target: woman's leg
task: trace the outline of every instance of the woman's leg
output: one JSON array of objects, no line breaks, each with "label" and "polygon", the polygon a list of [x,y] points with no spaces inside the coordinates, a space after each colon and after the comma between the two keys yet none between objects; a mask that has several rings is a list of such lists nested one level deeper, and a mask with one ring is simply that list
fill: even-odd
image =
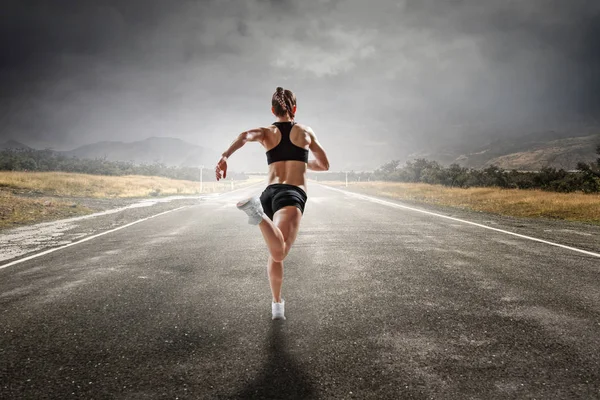
[{"label": "woman's leg", "polygon": [[267,269],[269,281],[273,297],[273,302],[281,303],[281,289],[283,277],[283,261],[278,262],[273,260],[273,259],[270,255],[269,257]]},{"label": "woman's leg", "polygon": [[[259,225],[268,246],[269,240],[275,238],[275,243],[273,247],[275,247],[276,256],[270,255],[267,270],[273,297],[273,302],[281,303],[281,290],[283,278],[283,260],[288,253],[297,236],[299,226],[302,215],[301,211],[295,206],[287,206],[277,211],[274,215],[274,221],[270,221],[267,217]],[[282,242],[277,241],[280,234],[282,238]],[[281,247],[277,247],[277,243],[283,243]]]},{"label": "woman's leg", "polygon": [[274,215],[272,222],[266,215],[259,224],[264,239],[266,243],[273,261],[280,262],[284,260],[296,238],[301,218],[303,213],[295,206],[286,206],[277,211]]}]

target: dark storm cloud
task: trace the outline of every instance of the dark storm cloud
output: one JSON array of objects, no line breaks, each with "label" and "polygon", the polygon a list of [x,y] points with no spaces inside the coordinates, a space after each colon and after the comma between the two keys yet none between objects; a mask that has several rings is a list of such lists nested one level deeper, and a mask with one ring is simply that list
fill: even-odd
[{"label": "dark storm cloud", "polygon": [[[72,0],[57,2],[31,1],[15,1],[8,4],[5,8],[0,26],[0,84],[3,88],[2,105],[4,112],[2,135],[22,136],[26,139],[43,139],[44,144],[59,143],[65,139],[72,139],[68,125],[81,123],[82,104],[75,104],[76,93],[104,96],[121,83],[119,66],[143,63],[157,46],[151,36],[157,33],[153,31],[166,18],[172,18],[185,3],[170,6],[165,2],[127,1],[104,2]],[[104,114],[107,110],[105,106],[99,114]]]},{"label": "dark storm cloud", "polygon": [[489,67],[489,73],[512,74],[513,79],[529,80],[525,87],[539,93],[538,101],[550,112],[555,112],[559,108],[565,111],[588,114],[597,118],[600,104],[598,77],[600,69],[600,3],[583,0],[577,0],[568,2],[548,0],[492,2],[468,1],[462,0],[441,2],[427,1],[407,2],[407,11],[414,14],[413,25],[427,26],[440,37],[451,37],[457,34],[466,34],[480,42],[479,48]]},{"label": "dark storm cloud", "polygon": [[116,37],[113,30],[105,30],[104,21],[105,16],[98,14],[95,9],[89,10],[79,10],[75,7],[71,10],[63,8],[54,8],[48,5],[36,7],[28,7],[26,2],[12,2],[3,11],[4,16],[0,30],[0,45],[3,51],[2,68],[26,68],[37,62],[56,57],[56,55],[64,52],[83,53],[94,53],[112,43]]},{"label": "dark storm cloud", "polygon": [[[368,146],[373,164],[432,142],[441,143],[457,137],[556,128],[572,121],[596,121],[600,112],[600,5],[590,1],[531,0],[527,1],[435,0],[378,1],[346,0],[295,1],[255,0],[242,1],[72,0],[68,1],[13,1],[4,6],[0,28],[1,136],[41,145],[68,147],[100,140],[136,140],[151,136],[174,136],[220,149],[236,131],[269,122],[268,103],[275,86],[288,86],[298,93],[300,114],[324,133],[324,143],[339,144],[339,165],[352,160]],[[360,140],[368,132],[367,143]]]},{"label": "dark storm cloud", "polygon": [[573,54],[575,62],[575,67],[572,72],[578,75],[580,78],[577,83],[578,94],[580,93],[578,105],[581,111],[587,113],[594,115],[596,118],[600,118],[600,13],[597,9],[595,14],[591,15],[589,19],[585,20],[580,28],[581,32],[578,36]]}]

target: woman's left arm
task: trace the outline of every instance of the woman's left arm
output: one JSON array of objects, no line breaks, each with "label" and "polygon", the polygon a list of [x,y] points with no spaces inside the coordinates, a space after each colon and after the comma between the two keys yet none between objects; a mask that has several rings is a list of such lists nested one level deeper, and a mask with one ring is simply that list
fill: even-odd
[{"label": "woman's left arm", "polygon": [[262,142],[264,135],[264,128],[256,128],[243,132],[237,136],[226,151],[222,153],[222,157],[220,159],[217,163],[215,170],[216,176],[217,181],[222,178],[226,178],[227,168],[227,159],[236,151],[240,148],[247,142],[257,141],[258,142]]}]

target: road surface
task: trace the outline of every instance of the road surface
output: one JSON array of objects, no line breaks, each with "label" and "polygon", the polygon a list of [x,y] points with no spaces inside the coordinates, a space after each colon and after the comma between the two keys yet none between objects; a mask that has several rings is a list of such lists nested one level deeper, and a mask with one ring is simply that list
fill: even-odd
[{"label": "road surface", "polygon": [[[266,274],[267,253],[258,228],[247,224],[245,215],[234,207],[237,200],[262,189],[258,185],[174,211],[48,254],[0,270],[0,399],[46,398],[127,399],[208,399],[253,398],[312,399],[581,399],[600,398],[600,257],[424,213],[369,201],[312,183],[300,234],[285,263],[286,321],[270,321],[270,295]],[[542,224],[522,222],[530,234],[551,240]],[[481,223],[481,215],[464,213],[461,218]],[[586,232],[588,252],[596,239]]]}]

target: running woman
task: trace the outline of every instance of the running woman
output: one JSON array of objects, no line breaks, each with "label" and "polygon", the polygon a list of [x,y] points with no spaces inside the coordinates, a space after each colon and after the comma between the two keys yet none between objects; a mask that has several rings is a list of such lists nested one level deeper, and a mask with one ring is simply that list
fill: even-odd
[{"label": "running woman", "polygon": [[[268,176],[268,185],[259,197],[252,197],[238,202],[237,207],[249,216],[248,223],[259,226],[269,251],[269,258],[267,268],[272,295],[272,319],[285,319],[284,310],[285,301],[281,296],[283,276],[283,262],[296,238],[307,199],[306,189],[306,170],[325,171],[329,169],[328,157],[310,127],[294,122],[297,108],[295,94],[278,86],[272,97],[272,112],[278,120],[271,125],[249,130],[240,134],[222,155],[215,169],[217,181],[227,176],[227,161],[230,156],[248,142],[259,142],[265,148],[269,171]],[[314,160],[308,160],[309,149],[314,156]]]}]

